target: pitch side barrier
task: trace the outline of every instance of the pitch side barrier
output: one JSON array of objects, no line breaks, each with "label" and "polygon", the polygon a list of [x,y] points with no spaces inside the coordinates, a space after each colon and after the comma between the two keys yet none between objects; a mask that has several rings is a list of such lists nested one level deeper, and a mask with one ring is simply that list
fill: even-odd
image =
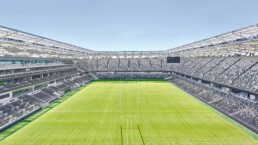
[{"label": "pitch side barrier", "polygon": [[134,82],[137,81],[157,81],[164,82],[164,79],[127,79],[129,80],[125,79],[100,79],[98,80],[94,80],[91,82],[105,82],[110,81],[108,82],[112,81],[110,82],[115,81],[113,82],[122,81]]},{"label": "pitch side barrier", "polygon": [[36,109],[28,114],[27,114],[15,121],[10,123],[10,124],[7,125],[0,129],[0,132],[2,132],[8,129],[14,125],[25,119],[30,116],[36,113],[42,109],[42,107],[40,107]]},{"label": "pitch side barrier", "polygon": [[88,71],[86,72],[92,73],[96,73],[100,72],[101,74],[101,72],[106,73],[112,73],[123,72],[127,73],[140,72],[144,72],[159,73],[168,73],[172,71],[162,70],[154,70],[156,71],[150,70],[140,70],[126,71],[122,71],[118,70],[114,71],[105,71],[95,70],[97,71],[91,70],[93,71]]}]

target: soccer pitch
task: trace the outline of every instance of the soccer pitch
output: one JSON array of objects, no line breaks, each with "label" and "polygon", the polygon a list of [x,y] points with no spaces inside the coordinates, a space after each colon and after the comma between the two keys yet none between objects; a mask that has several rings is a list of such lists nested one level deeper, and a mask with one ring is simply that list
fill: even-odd
[{"label": "soccer pitch", "polygon": [[30,123],[17,131],[0,142],[0,144],[7,145],[11,144],[16,145],[25,144],[23,145],[38,144],[50,145],[73,144],[80,145],[84,144],[89,145],[125,145],[129,144],[142,145],[140,144],[151,145],[186,144],[246,144],[258,144],[257,137],[247,130],[232,121],[183,91],[167,82],[163,81],[97,81],[92,83],[65,101]]}]

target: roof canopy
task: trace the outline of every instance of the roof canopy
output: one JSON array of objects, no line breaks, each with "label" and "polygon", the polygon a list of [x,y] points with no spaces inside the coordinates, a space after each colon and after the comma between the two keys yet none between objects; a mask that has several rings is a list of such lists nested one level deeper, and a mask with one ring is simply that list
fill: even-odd
[{"label": "roof canopy", "polygon": [[257,54],[258,36],[258,25],[253,25],[248,27],[226,33],[209,38],[174,48],[168,50],[162,51],[95,51],[66,43],[54,40],[40,36],[1,26],[0,27],[0,55],[24,56],[41,57],[48,57],[71,58],[98,58],[102,57],[113,58],[133,58],[156,57],[162,57],[170,55],[179,56],[191,57],[206,56],[228,56],[238,54]]},{"label": "roof canopy", "polygon": [[54,49],[58,49],[67,51],[84,52],[93,51],[91,50],[73,45],[66,43],[54,40],[40,36],[28,33],[14,29],[5,27],[4,26],[0,26],[0,41],[3,42],[8,42],[26,45],[33,46],[49,48]]},{"label": "roof canopy", "polygon": [[200,48],[226,44],[239,42],[248,40],[257,39],[258,35],[258,25],[252,25],[252,26],[245,28],[244,28],[230,32],[219,35],[209,38],[198,41],[188,44],[178,47],[170,49],[172,51],[178,51],[190,49]]}]

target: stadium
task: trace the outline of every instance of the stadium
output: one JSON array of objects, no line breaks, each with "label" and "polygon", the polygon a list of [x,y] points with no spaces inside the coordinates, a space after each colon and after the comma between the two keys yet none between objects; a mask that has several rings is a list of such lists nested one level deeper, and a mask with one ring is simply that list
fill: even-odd
[{"label": "stadium", "polygon": [[104,51],[99,51],[82,47],[68,43],[0,25],[0,144],[7,145],[69,145],[80,145],[84,144],[95,145],[159,145],[178,144],[187,145],[212,144],[221,145],[238,144],[249,145],[258,144],[258,24],[254,24],[176,47],[159,51],[118,51],[114,50]]}]

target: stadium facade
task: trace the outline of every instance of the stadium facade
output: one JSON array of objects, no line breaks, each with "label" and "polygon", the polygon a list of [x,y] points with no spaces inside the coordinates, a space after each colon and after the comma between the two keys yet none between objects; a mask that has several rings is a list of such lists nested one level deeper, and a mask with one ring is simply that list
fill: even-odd
[{"label": "stadium facade", "polygon": [[[76,46],[39,36],[2,26],[0,26],[0,80],[1,84],[0,89],[0,130],[4,130],[14,124],[18,121],[43,108],[53,101],[62,97],[65,92],[75,89],[96,79],[164,79],[176,85],[182,89],[233,119],[258,134],[258,110],[257,106],[258,96],[258,25],[253,25],[248,27],[209,38],[164,51],[96,51]],[[176,57],[180,57],[180,63],[167,63],[167,56]]]}]

